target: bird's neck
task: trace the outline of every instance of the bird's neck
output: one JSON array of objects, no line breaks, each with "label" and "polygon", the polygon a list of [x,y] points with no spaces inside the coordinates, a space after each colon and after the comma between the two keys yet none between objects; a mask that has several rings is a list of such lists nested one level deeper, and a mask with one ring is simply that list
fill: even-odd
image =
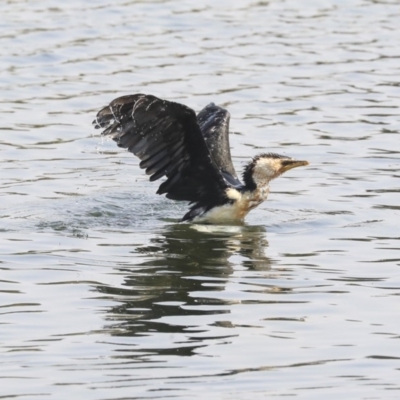
[{"label": "bird's neck", "polygon": [[269,180],[265,180],[257,181],[257,184],[251,177],[251,181],[245,181],[245,186],[244,191],[249,192],[259,192],[257,193],[269,192]]}]

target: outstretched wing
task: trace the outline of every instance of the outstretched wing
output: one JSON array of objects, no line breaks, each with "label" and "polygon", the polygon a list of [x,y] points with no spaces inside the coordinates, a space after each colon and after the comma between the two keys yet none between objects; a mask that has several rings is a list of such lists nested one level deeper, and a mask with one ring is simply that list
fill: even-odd
[{"label": "outstretched wing", "polygon": [[212,103],[211,103],[198,113],[197,120],[204,138],[208,147],[214,162],[221,172],[226,180],[233,186],[243,186],[238,178],[232,162],[229,140],[229,127],[230,115],[227,110]]},{"label": "outstretched wing", "polygon": [[225,197],[225,190],[228,186],[213,161],[198,124],[193,110],[181,104],[163,100],[150,95],[136,94],[117,98],[99,112],[96,119],[93,123],[96,128],[105,128],[102,134],[112,137],[120,147],[126,148],[141,159],[140,167],[146,169],[146,173],[150,175],[150,181],[154,181],[164,176],[168,177],[160,186],[157,192],[175,200],[185,200],[202,206],[207,204],[211,206],[222,203]]}]

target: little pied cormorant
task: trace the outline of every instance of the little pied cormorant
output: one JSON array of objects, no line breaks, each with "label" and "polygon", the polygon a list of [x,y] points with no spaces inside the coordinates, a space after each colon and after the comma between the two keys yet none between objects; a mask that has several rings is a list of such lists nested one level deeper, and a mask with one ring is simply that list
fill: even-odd
[{"label": "little pied cormorant", "polygon": [[160,99],[152,95],[137,94],[119,97],[98,112],[96,119],[93,123],[97,129],[104,128],[102,135],[110,136],[120,147],[126,148],[140,159],[140,168],[145,169],[152,182],[164,176],[168,178],[159,186],[157,194],[164,194],[170,199],[189,202],[191,207],[181,220],[211,223],[225,223],[242,221],[248,212],[266,200],[269,192],[269,182],[283,173],[293,168],[308,165],[308,161],[298,161],[285,156],[272,153],[259,154],[248,163],[243,172],[243,183],[239,180],[232,163],[229,142],[229,125],[230,115],[228,111],[212,103],[208,105],[196,115],[193,110],[182,104]]}]

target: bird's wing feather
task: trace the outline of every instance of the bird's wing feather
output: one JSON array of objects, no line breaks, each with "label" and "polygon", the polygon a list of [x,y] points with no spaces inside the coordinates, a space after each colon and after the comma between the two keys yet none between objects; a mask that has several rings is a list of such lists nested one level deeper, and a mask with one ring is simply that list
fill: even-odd
[{"label": "bird's wing feather", "polygon": [[175,200],[184,200],[201,205],[207,204],[211,206],[222,203],[225,198],[225,190],[228,186],[218,168],[214,163],[199,127],[193,110],[181,104],[163,100],[150,95],[137,94],[117,98],[99,112],[94,123],[95,127],[104,129],[103,134],[112,137],[120,147],[126,148],[141,159],[140,167],[146,170],[152,182],[164,176],[168,177],[160,186],[157,192]]},{"label": "bird's wing feather", "polygon": [[233,165],[230,151],[229,136],[229,127],[230,115],[227,110],[212,103],[211,103],[197,114],[197,120],[206,143],[215,164],[221,171],[225,179],[235,186],[241,185]]}]

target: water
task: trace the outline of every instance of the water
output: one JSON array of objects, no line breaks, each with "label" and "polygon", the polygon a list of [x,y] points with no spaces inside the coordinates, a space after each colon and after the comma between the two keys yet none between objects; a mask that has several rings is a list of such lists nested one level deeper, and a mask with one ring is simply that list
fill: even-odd
[{"label": "water", "polygon": [[[397,1],[238,1],[234,2],[184,1],[106,2],[102,0],[57,2],[44,0],[36,2],[8,1],[1,4],[0,66],[1,70],[0,203],[0,375],[1,398],[88,399],[176,398],[262,398],[289,396],[305,399],[398,399],[400,387],[400,308],[399,106],[400,6]],[[308,160],[311,166],[291,171],[272,183],[269,201],[250,213],[244,226],[212,227],[176,223],[187,207],[155,195],[157,185],[148,182],[134,157],[99,137],[90,125],[96,111],[118,95],[142,92],[185,103],[197,111],[211,101],[227,107],[231,113],[232,151],[237,171],[257,152],[272,151]]]}]

